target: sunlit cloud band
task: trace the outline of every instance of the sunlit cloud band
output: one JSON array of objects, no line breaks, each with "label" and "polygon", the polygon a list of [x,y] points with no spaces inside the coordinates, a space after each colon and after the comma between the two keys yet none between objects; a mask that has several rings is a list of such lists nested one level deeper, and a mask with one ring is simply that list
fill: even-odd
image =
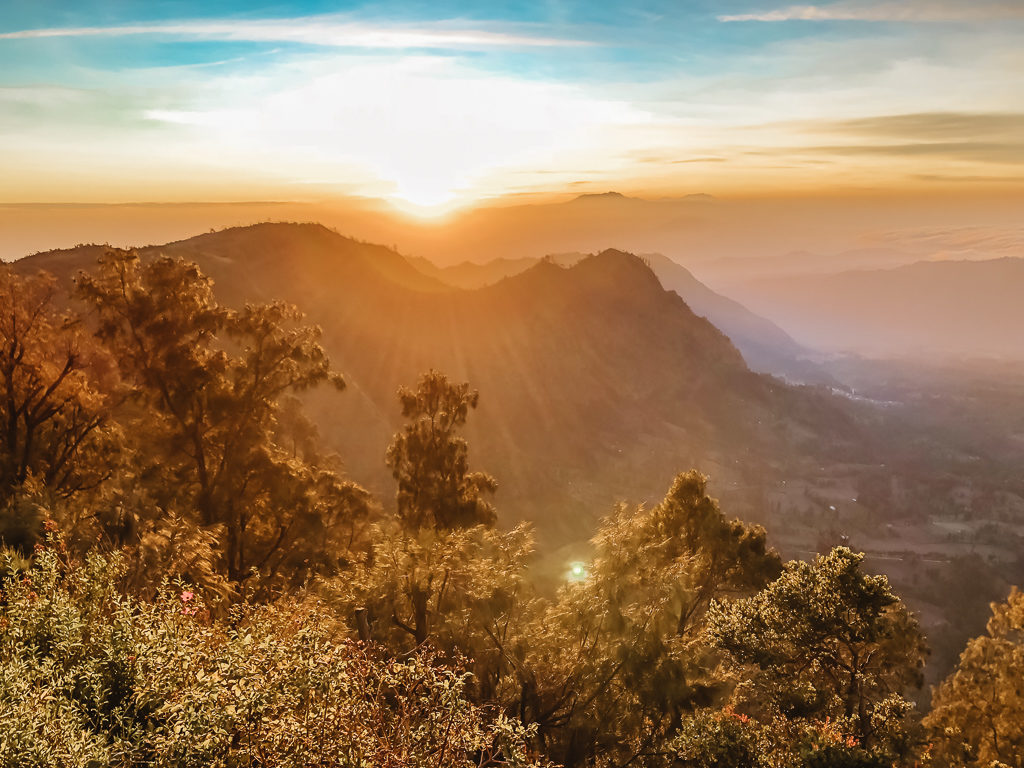
[{"label": "sunlit cloud band", "polygon": [[1017,2],[979,3],[961,2],[902,2],[868,4],[836,3],[825,6],[815,5],[796,5],[765,12],[717,16],[720,22],[843,21],[888,22],[932,22],[981,21],[1024,19],[1024,4]]},{"label": "sunlit cloud band", "polygon": [[294,43],[330,47],[379,48],[407,49],[412,48],[462,48],[582,46],[591,44],[586,41],[513,34],[488,30],[448,28],[434,24],[416,28],[381,26],[339,22],[329,17],[308,17],[299,19],[247,21],[203,21],[97,27],[46,28],[0,33],[0,40],[89,37],[116,37],[144,35],[227,41]]}]

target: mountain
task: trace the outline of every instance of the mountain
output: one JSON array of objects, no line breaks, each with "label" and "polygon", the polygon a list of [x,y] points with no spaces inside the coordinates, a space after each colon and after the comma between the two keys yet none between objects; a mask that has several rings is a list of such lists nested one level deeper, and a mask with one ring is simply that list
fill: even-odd
[{"label": "mountain", "polygon": [[540,259],[532,257],[513,258],[499,258],[481,263],[466,261],[442,268],[425,257],[408,257],[408,262],[421,272],[450,286],[466,289],[474,289],[493,284],[503,279],[523,272],[536,264]]},{"label": "mountain", "polygon": [[1019,332],[1024,325],[1024,259],[1008,257],[981,261],[943,261],[921,262],[892,269],[848,271],[843,273],[736,282],[729,289],[744,304],[777,322],[799,341],[817,349],[889,356],[908,355],[915,357],[993,357],[1024,360],[1024,336]]},{"label": "mountain", "polygon": [[920,256],[909,250],[876,247],[870,248],[847,249],[828,255],[800,250],[774,255],[743,256],[723,258],[702,266],[702,274],[706,274],[717,284],[723,284],[793,276],[833,274],[841,271],[896,268],[921,260]]},{"label": "mountain", "polygon": [[[323,331],[323,343],[350,385],[344,393],[316,392],[308,402],[324,438],[343,458],[351,475],[388,499],[393,488],[383,464],[384,449],[401,422],[396,388],[414,384],[419,374],[434,367],[481,390],[480,406],[468,430],[473,465],[493,473],[501,484],[497,503],[506,519],[534,520],[544,541],[561,543],[589,538],[595,516],[605,513],[615,498],[658,499],[674,473],[695,466],[713,474],[720,489],[742,488],[747,475],[764,476],[818,461],[821,456],[848,450],[858,440],[855,424],[837,399],[821,391],[792,387],[749,370],[737,348],[710,321],[695,314],[676,292],[665,290],[643,259],[620,251],[605,250],[567,267],[543,260],[520,273],[476,290],[453,289],[418,271],[395,251],[345,238],[319,225],[262,224],[139,249],[143,259],[168,254],[193,260],[214,279],[216,293],[228,304],[277,299],[295,301]],[[102,247],[88,247],[34,255],[16,263],[20,269],[47,268],[67,279],[79,269],[91,267]],[[733,500],[733,514],[757,517],[760,494]]]},{"label": "mountain", "polygon": [[528,195],[486,200],[436,216],[418,216],[397,210],[382,200],[346,197],[314,202],[91,204],[0,204],[0,260],[13,259],[38,250],[94,242],[125,246],[142,242],[167,242],[203,232],[270,221],[319,221],[363,241],[393,245],[393,249],[444,266],[497,259],[541,258],[544,254],[577,251],[594,252],[611,246],[634,253],[661,253],[686,266],[704,283],[730,296],[729,283],[784,275],[833,273],[853,269],[888,269],[922,260],[979,259],[1024,255],[1024,230],[1019,225],[1020,195],[996,205],[992,197],[939,196],[916,208],[907,199],[876,195],[854,198],[827,195],[712,198],[698,193],[675,198],[646,199],[615,193],[581,195],[565,200]]},{"label": "mountain", "polygon": [[688,269],[660,254],[644,255],[649,261],[652,270],[666,289],[676,292],[696,314],[705,317],[730,338],[743,355],[746,362],[752,369],[781,376],[793,380],[811,383],[834,383],[830,376],[810,360],[811,353],[773,322],[752,312],[738,302],[714,291],[695,277]]},{"label": "mountain", "polygon": [[[706,318],[727,336],[742,354],[747,364],[754,370],[808,383],[834,383],[833,379],[810,359],[811,353],[771,321],[752,313],[739,303],[710,289],[683,266],[663,254],[641,254],[664,288],[676,292],[696,314]],[[531,258],[511,259],[498,258],[484,263],[466,262],[447,267],[439,267],[427,259],[414,257],[408,260],[423,273],[451,286],[471,289],[493,284],[504,278],[521,273],[540,261]],[[584,253],[550,254],[545,259],[566,267],[585,258]]]}]

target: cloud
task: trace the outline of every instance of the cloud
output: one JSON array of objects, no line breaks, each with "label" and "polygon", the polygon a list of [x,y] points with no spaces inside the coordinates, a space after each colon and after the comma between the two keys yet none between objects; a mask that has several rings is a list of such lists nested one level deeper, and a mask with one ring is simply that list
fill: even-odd
[{"label": "cloud", "polygon": [[911,177],[916,180],[928,182],[955,183],[1006,184],[1019,184],[1024,183],[1024,176],[989,176],[967,175],[958,176],[947,174],[916,174]]},{"label": "cloud", "polygon": [[496,31],[429,24],[413,28],[342,22],[331,16],[276,20],[192,21],[99,27],[67,27],[35,29],[0,33],[0,40],[18,40],[51,38],[114,37],[144,35],[207,40],[280,43],[295,43],[327,47],[392,49],[437,48],[449,49],[462,48],[476,49],[498,47],[558,47],[591,45],[586,41],[514,34]]},{"label": "cloud", "polygon": [[995,142],[966,141],[962,142],[913,142],[893,144],[869,144],[857,145],[813,146],[764,151],[761,154],[796,154],[807,153],[840,156],[868,156],[872,155],[896,157],[943,157],[947,159],[1012,165],[1024,164],[1024,143],[1018,142],[999,143]]},{"label": "cloud", "polygon": [[827,5],[796,5],[764,12],[717,16],[720,22],[780,22],[796,20],[809,21],[919,22],[995,21],[1000,20],[1024,20],[1024,6],[1019,2],[959,2],[948,1],[915,2],[906,0],[899,2],[860,4],[849,2],[840,2]]},{"label": "cloud", "polygon": [[727,159],[723,157],[713,156],[708,156],[706,157],[699,157],[684,159],[680,159],[668,161],[672,164],[710,163],[727,162]]},{"label": "cloud", "polygon": [[804,133],[817,136],[838,134],[849,140],[849,144],[801,147],[798,152],[840,156],[943,157],[954,160],[1013,165],[1024,165],[1024,113],[1014,112],[999,113],[933,112],[875,116],[835,121],[822,121],[805,124]]},{"label": "cloud", "polygon": [[[939,258],[966,259],[990,259],[1004,257],[1019,257],[1024,254],[1024,227],[997,225],[956,227],[916,227],[863,233],[858,239],[861,245],[870,248],[894,249],[914,256],[935,259]],[[925,176],[923,180],[941,180],[945,182],[964,182],[981,181],[986,183],[1007,181],[1005,179],[982,177],[951,177],[943,176],[932,178]]]},{"label": "cloud", "polygon": [[1015,138],[1024,135],[1024,113],[1012,113],[933,112],[897,115],[884,115],[833,122],[827,129],[841,133],[875,137],[879,136],[933,140],[941,141],[967,138],[992,137]]}]

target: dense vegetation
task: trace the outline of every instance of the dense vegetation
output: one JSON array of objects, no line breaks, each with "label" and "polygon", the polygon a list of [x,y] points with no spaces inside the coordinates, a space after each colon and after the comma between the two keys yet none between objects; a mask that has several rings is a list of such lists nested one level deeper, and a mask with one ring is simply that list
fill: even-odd
[{"label": "dense vegetation", "polygon": [[680,473],[660,503],[611,509],[594,535],[591,562],[573,565],[556,593],[539,588],[530,578],[531,531],[496,527],[494,477],[470,469],[469,448],[460,435],[479,394],[433,370],[398,395],[406,425],[380,453],[398,485],[394,503],[376,499],[346,477],[337,459],[324,452],[300,405],[311,386],[345,387],[296,309],[280,303],[229,309],[216,301],[209,280],[189,262],[109,251],[91,273],[79,276],[69,305],[51,277],[0,272],[0,535],[6,547],[0,583],[0,766],[418,766],[433,765],[696,766],[1020,766],[1024,745],[1024,602],[1016,591],[994,611],[987,636],[972,641],[924,718],[912,701],[928,653],[921,629],[884,578],[864,572],[862,556],[840,546],[808,562],[781,562],[760,527],[726,519],[699,472]]}]

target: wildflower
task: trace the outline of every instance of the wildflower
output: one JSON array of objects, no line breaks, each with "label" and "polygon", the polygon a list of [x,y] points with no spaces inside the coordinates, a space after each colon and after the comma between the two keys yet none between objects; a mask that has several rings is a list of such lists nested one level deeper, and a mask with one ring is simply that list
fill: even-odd
[{"label": "wildflower", "polygon": [[187,603],[193,600],[195,596],[192,591],[183,591],[180,596],[180,598],[183,603]]}]

